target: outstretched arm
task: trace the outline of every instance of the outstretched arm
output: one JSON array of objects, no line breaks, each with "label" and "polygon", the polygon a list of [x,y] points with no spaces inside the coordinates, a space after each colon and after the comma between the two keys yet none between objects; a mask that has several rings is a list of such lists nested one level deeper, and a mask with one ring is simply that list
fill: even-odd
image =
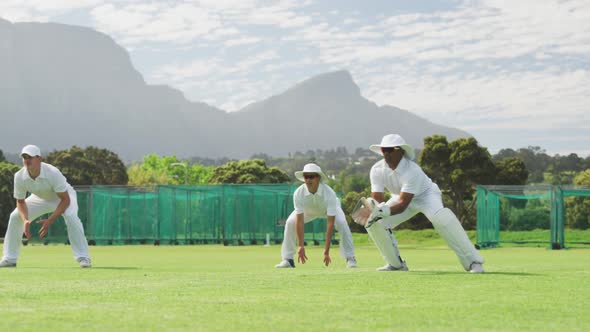
[{"label": "outstretched arm", "polygon": [[302,213],[296,215],[296,227],[298,243],[299,247],[297,252],[298,254],[298,262],[302,263],[303,264],[306,262],[307,258],[304,245],[305,245],[304,240],[304,214]]},{"label": "outstretched arm", "polygon": [[17,199],[17,210],[22,221],[23,221],[24,225],[24,233],[27,239],[30,239],[30,228],[31,220],[29,220],[28,213],[28,208],[25,199]]},{"label": "outstretched arm", "polygon": [[334,227],[335,221],[335,216],[327,216],[326,233],[325,241],[324,258],[324,262],[327,267],[331,262],[331,259],[329,254],[331,242],[333,234]]},{"label": "outstretched arm", "polygon": [[404,212],[409,205],[415,195],[405,192],[401,192],[400,196],[397,202],[391,206],[390,207],[390,215],[400,214],[400,213]]}]

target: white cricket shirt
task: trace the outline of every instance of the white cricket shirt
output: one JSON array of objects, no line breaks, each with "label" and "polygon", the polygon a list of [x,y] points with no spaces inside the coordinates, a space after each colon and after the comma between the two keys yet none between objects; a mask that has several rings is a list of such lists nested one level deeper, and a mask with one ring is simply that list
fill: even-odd
[{"label": "white cricket shirt", "polygon": [[52,165],[48,164],[42,162],[39,176],[33,180],[30,176],[25,166],[14,175],[14,199],[25,199],[27,191],[45,200],[52,201],[58,199],[57,193],[65,192],[72,188],[62,173],[57,168]]},{"label": "white cricket shirt", "polygon": [[309,216],[336,216],[337,212],[340,207],[340,202],[334,191],[327,184],[320,183],[317,191],[314,195],[308,191],[306,184],[303,184],[295,190],[293,197],[295,213],[299,214],[303,213]]},{"label": "white cricket shirt", "polygon": [[380,160],[372,167],[370,172],[371,192],[384,192],[384,188],[394,194],[398,195],[402,192],[413,194],[416,197],[430,189],[438,188],[416,163],[404,157],[403,157],[394,171],[386,163],[384,159]]}]

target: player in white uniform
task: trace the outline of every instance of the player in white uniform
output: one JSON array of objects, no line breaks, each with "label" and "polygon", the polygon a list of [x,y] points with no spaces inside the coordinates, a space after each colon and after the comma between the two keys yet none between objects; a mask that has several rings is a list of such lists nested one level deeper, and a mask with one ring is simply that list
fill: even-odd
[{"label": "player in white uniform", "polygon": [[295,250],[297,244],[298,261],[304,264],[307,259],[304,244],[304,224],[318,218],[327,218],[327,225],[324,252],[324,263],[327,267],[332,261],[329,253],[334,227],[340,234],[340,253],[347,263],[347,267],[352,268],[358,267],[354,254],[354,249],[351,232],[347,222],[339,200],[333,190],[323,182],[327,181],[327,177],[318,165],[311,163],[305,165],[302,171],[295,172],[295,177],[305,183],[296,189],[293,195],[294,209],[286,221],[281,253],[282,261],[274,267],[279,268],[295,268],[294,260]]},{"label": "player in white uniform", "polygon": [[[78,216],[77,194],[61,172],[55,167],[42,161],[40,149],[34,145],[27,145],[20,151],[24,167],[14,175],[14,197],[17,202],[17,206],[10,216],[3,247],[3,257],[0,263],[0,267],[15,267],[19,256],[23,231],[28,240],[31,236],[30,231],[30,223],[41,215],[52,213],[47,219],[37,221],[41,226],[38,237],[43,238],[48,232],[50,226],[59,216],[63,215],[67,229],[68,236],[75,259],[83,269],[91,267],[91,260],[89,254],[87,239],[84,234],[83,226]],[[31,194],[28,198],[27,193]]]},{"label": "player in white uniform", "polygon": [[[369,149],[385,157],[371,168],[370,175],[372,198],[377,202],[366,226],[368,232],[387,263],[380,271],[407,271],[408,269],[404,261],[400,257],[396,239],[391,230],[421,211],[431,222],[436,230],[456,254],[465,270],[474,273],[482,273],[484,260],[471,242],[456,216],[451,210],[443,207],[441,191],[412,159],[414,158],[414,150],[400,135],[391,134],[383,137],[380,144],[371,145]],[[391,193],[392,197],[387,202],[383,202],[385,188]]]}]

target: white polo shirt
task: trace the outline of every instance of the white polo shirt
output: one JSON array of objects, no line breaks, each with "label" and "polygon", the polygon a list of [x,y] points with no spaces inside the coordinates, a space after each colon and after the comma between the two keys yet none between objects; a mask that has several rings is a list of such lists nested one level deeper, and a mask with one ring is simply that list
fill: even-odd
[{"label": "white polo shirt", "polygon": [[295,213],[299,214],[303,213],[307,216],[315,216],[319,217],[324,216],[336,216],[337,212],[340,207],[340,202],[334,191],[327,184],[320,183],[317,191],[314,195],[308,191],[306,184],[303,184],[295,190],[293,197]]},{"label": "white polo shirt", "polygon": [[25,166],[14,175],[14,199],[25,199],[27,191],[45,200],[52,201],[59,199],[56,193],[65,192],[73,188],[67,182],[65,176],[54,166],[42,162],[39,176],[33,180],[30,176]]},{"label": "white polo shirt", "polygon": [[372,167],[370,172],[371,192],[384,192],[384,188],[394,194],[398,195],[402,192],[413,194],[415,197],[431,189],[439,189],[416,163],[403,156],[395,170],[392,170],[386,163],[384,159],[380,160]]}]

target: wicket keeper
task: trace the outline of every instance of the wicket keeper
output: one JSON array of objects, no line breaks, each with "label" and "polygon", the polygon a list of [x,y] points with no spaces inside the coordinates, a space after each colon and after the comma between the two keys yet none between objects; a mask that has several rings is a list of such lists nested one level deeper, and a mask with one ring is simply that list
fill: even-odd
[{"label": "wicket keeper", "polygon": [[[372,238],[387,264],[376,270],[383,271],[408,271],[407,265],[401,258],[392,229],[420,212],[426,216],[457,256],[464,269],[472,273],[484,273],[483,265],[484,260],[471,242],[459,221],[453,212],[442,205],[442,195],[439,188],[412,159],[414,159],[414,150],[401,136],[394,134],[383,136],[381,143],[370,146],[370,150],[384,157],[371,168],[370,175],[372,197],[377,203],[373,210],[368,222],[365,226],[370,237]],[[392,197],[387,202],[383,202],[385,188],[391,193]]]}]

